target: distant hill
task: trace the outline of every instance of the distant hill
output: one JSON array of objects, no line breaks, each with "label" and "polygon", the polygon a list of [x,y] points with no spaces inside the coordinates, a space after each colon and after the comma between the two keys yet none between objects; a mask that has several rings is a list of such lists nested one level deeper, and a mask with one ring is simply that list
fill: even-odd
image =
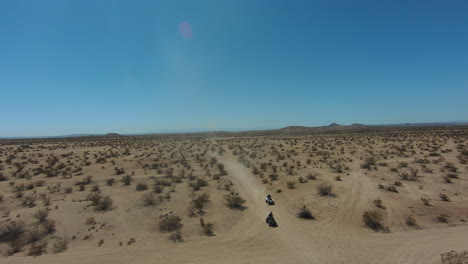
[{"label": "distant hill", "polygon": [[123,136],[117,133],[108,133],[104,136],[111,137],[118,137]]}]

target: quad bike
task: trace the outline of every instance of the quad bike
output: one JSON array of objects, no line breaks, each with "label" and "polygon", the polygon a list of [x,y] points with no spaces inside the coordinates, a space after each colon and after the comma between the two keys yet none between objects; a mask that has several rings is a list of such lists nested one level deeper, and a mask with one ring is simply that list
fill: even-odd
[{"label": "quad bike", "polygon": [[271,196],[269,195],[268,195],[265,200],[265,202],[269,205],[275,205],[275,203]]},{"label": "quad bike", "polygon": [[271,227],[278,227],[278,225],[276,221],[272,215],[269,215],[266,219],[266,223]]}]

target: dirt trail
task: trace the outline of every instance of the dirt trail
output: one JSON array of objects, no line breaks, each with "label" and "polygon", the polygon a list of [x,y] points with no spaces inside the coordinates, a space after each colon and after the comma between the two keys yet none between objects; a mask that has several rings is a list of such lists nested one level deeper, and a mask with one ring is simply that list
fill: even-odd
[{"label": "dirt trail", "polygon": [[[201,238],[178,244],[174,244],[170,242],[157,244],[143,243],[133,247],[105,248],[92,247],[72,248],[64,253],[55,255],[50,254],[32,259],[28,257],[12,257],[0,259],[0,263],[178,263],[331,263],[388,263],[438,263],[440,253],[451,249],[462,250],[468,245],[468,226],[391,233],[385,234],[372,232],[361,227],[360,211],[366,204],[371,188],[367,178],[357,173],[351,173],[347,180],[352,181],[353,188],[341,195],[336,215],[321,222],[300,220],[293,215],[285,202],[275,198],[276,206],[269,206],[265,203],[266,189],[253,174],[233,157],[227,155],[217,157],[225,166],[238,192],[247,200],[247,209],[237,213],[242,214],[242,220],[214,238]],[[279,228],[271,228],[266,225],[265,218],[271,209],[279,223]]]}]

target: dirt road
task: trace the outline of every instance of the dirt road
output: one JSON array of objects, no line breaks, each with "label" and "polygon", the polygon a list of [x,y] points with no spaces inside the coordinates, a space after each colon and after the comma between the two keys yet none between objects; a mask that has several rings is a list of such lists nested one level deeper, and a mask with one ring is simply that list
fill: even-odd
[{"label": "dirt road", "polygon": [[[50,254],[32,259],[28,257],[13,257],[1,259],[0,263],[209,263],[359,263],[439,263],[440,253],[451,249],[464,250],[468,244],[468,226],[460,226],[436,229],[389,233],[374,233],[362,227],[361,221],[362,209],[365,205],[370,189],[365,179],[360,178],[358,174],[351,174],[348,179],[353,181],[353,188],[342,195],[342,199],[334,205],[337,209],[333,218],[309,221],[298,219],[292,212],[299,208],[290,208],[288,203],[277,198],[272,194],[276,202],[276,206],[268,206],[264,200],[267,193],[265,186],[245,167],[232,157],[223,156],[218,158],[231,176],[237,191],[247,200],[247,209],[239,213],[243,214],[242,220],[223,233],[211,238],[202,238],[179,244],[169,242],[156,244],[146,243],[133,247],[107,248],[90,247],[72,248],[64,253],[55,255]],[[269,210],[273,212],[279,224],[279,228],[270,228],[264,222]]]}]

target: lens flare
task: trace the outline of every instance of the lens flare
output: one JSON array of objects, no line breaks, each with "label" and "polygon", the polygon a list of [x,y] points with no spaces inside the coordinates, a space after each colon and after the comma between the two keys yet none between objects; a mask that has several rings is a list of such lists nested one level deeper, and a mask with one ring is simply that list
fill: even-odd
[{"label": "lens flare", "polygon": [[179,29],[180,33],[184,39],[185,38],[188,39],[192,37],[192,28],[190,24],[186,22],[182,22],[181,24],[180,22]]}]

